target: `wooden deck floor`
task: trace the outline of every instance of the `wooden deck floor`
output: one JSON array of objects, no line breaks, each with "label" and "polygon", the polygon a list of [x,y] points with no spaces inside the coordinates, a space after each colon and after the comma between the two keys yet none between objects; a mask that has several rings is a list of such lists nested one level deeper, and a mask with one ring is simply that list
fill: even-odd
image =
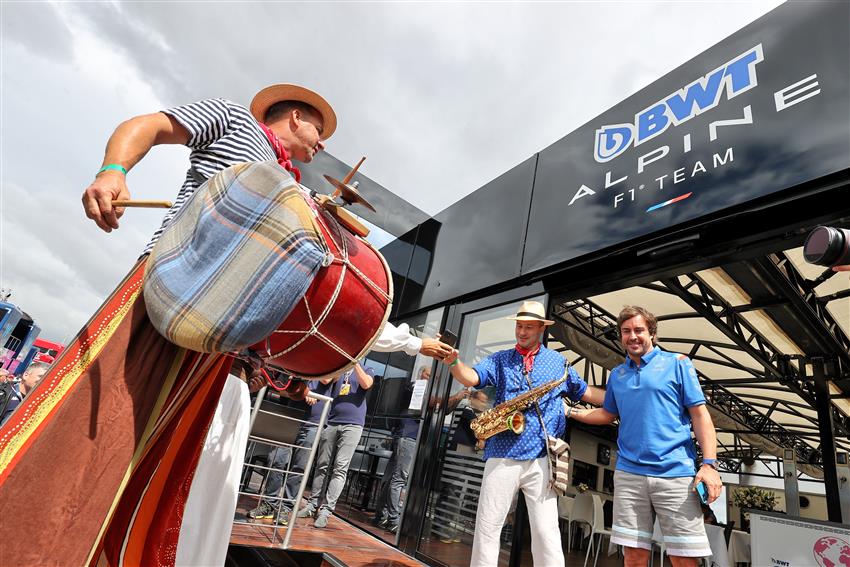
[{"label": "wooden deck floor", "polygon": [[[293,532],[290,549],[298,551],[321,552],[328,553],[349,567],[410,567],[427,565],[402,553],[395,548],[343,520],[332,516],[326,529],[313,528],[312,520],[302,521]],[[231,544],[271,548],[280,547],[284,534],[283,529],[279,532],[276,544],[272,544],[272,528],[266,525],[245,525],[235,524],[231,538]],[[435,541],[423,543],[422,551],[450,565],[468,565],[471,548],[471,541],[450,545]],[[566,567],[584,567],[585,550],[578,550],[565,551]],[[596,567],[621,567],[623,559],[615,555],[609,556],[604,552],[598,559]],[[532,566],[531,554],[526,550],[523,554],[522,565]],[[503,553],[500,557],[500,565],[507,565],[507,556]],[[670,566],[669,561],[665,556],[664,567]],[[592,553],[588,564],[593,565]]]},{"label": "wooden deck floor", "polygon": [[[349,567],[418,567],[424,564],[406,555],[382,541],[370,535],[336,516],[332,516],[326,528],[319,529],[312,526],[312,519],[300,520],[293,530],[290,546],[291,550],[328,553]],[[281,546],[285,533],[283,529],[278,530],[276,543],[273,543],[273,530],[270,525],[260,524],[253,525],[235,524],[231,536],[231,544],[270,548]]]}]

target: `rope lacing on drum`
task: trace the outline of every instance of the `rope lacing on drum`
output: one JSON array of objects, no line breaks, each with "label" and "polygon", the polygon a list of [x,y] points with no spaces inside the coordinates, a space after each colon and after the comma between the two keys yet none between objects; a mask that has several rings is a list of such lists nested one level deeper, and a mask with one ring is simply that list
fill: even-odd
[{"label": "rope lacing on drum", "polygon": [[[388,302],[391,302],[391,296],[358,268],[350,260],[347,247],[347,243],[339,223],[335,221],[333,224],[334,229],[336,230],[337,236],[342,245],[342,258],[341,263],[346,267],[358,275],[361,280],[371,287]],[[324,220],[320,216],[320,220],[330,232],[330,230]],[[344,273],[339,279],[344,280]]]},{"label": "rope lacing on drum", "polygon": [[343,256],[342,263],[359,276],[361,280],[371,287],[388,302],[391,302],[391,298],[387,292],[386,292],[370,278],[366,275],[350,261],[347,249],[347,244],[341,229],[339,223],[335,221],[334,225],[337,235],[343,246]]},{"label": "rope lacing on drum", "polygon": [[[302,299],[305,307],[310,325],[310,330],[290,330],[278,329],[272,333],[297,334],[304,335],[293,344],[280,352],[272,353],[270,337],[266,339],[268,357],[275,358],[286,354],[299,346],[310,337],[313,336],[322,341],[342,356],[352,362],[357,360],[323,334],[319,329],[335,304],[345,279],[346,273],[349,269],[370,287],[389,303],[391,299],[390,295],[352,263],[349,258],[347,242],[337,221],[331,223],[338,239],[341,258],[335,257],[326,244],[326,252],[321,265],[326,268],[335,263],[339,263],[341,267],[341,272],[332,296],[318,318],[314,319],[306,296]],[[317,222],[322,224],[330,234],[331,229],[323,217],[314,208],[314,216]]]}]

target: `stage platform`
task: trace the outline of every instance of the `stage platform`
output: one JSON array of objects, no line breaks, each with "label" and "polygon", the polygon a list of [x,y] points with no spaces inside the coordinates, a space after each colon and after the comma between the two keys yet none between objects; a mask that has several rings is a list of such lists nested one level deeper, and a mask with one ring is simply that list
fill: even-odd
[{"label": "stage platform", "polygon": [[[326,528],[320,529],[313,527],[311,519],[299,521],[293,530],[289,550],[280,550],[284,529],[279,529],[276,542],[273,542],[273,529],[267,524],[234,524],[231,536],[232,559],[228,561],[228,566],[267,565],[281,566],[298,565],[365,567],[417,567],[425,565],[340,518],[332,515]],[[253,554],[240,553],[239,547],[247,547],[256,550]]]}]

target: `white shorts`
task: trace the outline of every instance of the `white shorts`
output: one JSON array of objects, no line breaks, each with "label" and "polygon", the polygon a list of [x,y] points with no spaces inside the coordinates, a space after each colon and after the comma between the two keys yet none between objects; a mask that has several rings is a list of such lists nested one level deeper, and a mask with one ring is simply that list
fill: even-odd
[{"label": "white shorts", "polygon": [[693,477],[681,477],[667,478],[638,475],[616,470],[614,477],[614,513],[611,542],[628,547],[651,549],[654,524],[657,515],[668,555],[690,557],[706,557],[712,554],[705,530],[698,496],[692,486]]}]

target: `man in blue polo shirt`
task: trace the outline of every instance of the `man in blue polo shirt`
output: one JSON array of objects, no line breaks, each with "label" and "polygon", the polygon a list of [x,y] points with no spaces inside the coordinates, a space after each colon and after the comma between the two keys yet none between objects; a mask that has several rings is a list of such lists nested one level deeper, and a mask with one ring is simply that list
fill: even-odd
[{"label": "man in blue polo shirt", "polygon": [[[486,442],[484,454],[485,464],[477,511],[471,562],[471,567],[495,567],[498,562],[500,533],[517,490],[522,490],[525,496],[531,533],[531,546],[534,564],[543,567],[563,567],[564,560],[558,523],[557,497],[549,484],[549,469],[544,432],[535,409],[525,411],[525,429],[519,435],[507,430],[491,437]],[[442,361],[450,366],[451,375],[465,386],[479,389],[494,385],[496,391],[495,403],[500,404],[536,387],[561,378],[565,371],[565,360],[560,354],[542,346],[539,342],[546,326],[554,323],[545,319],[544,305],[535,301],[524,301],[514,318],[517,344],[514,348],[497,352],[471,367],[459,361],[457,350]],[[538,404],[549,435],[561,437],[565,434],[566,421],[562,394],[574,401],[584,400],[600,406],[604,391],[589,387],[570,366],[565,382],[539,399]]]},{"label": "man in blue polo shirt", "polygon": [[[618,455],[614,481],[614,515],[611,541],[624,546],[625,565],[631,567],[646,566],[649,558],[654,521],[657,514],[668,554],[674,567],[696,567],[699,558],[711,555],[695,485],[705,482],[711,503],[719,496],[722,483],[716,468],[716,433],[693,364],[685,355],[666,352],[656,346],[657,318],[643,307],[629,306],[620,311],[617,321],[622,344],[628,355],[625,362],[611,371],[602,409],[572,411],[571,417],[589,424],[609,424],[619,417]],[[703,452],[702,465],[695,474],[695,449],[691,435],[691,426]]]}]

